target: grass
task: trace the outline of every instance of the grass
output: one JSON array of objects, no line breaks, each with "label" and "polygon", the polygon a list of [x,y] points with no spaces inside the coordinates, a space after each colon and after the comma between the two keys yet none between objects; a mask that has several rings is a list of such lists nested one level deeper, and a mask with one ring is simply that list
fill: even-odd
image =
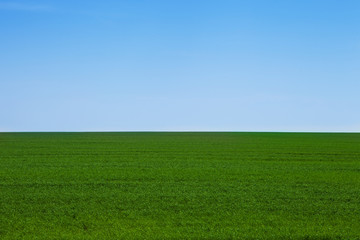
[{"label": "grass", "polygon": [[0,239],[241,239],[360,239],[360,134],[331,133],[0,133]]}]

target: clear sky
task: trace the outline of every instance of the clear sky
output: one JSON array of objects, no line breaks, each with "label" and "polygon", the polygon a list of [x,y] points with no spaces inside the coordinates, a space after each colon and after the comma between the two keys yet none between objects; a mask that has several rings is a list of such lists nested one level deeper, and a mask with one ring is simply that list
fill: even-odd
[{"label": "clear sky", "polygon": [[198,0],[123,0],[93,1],[89,0],[5,1],[0,0],[0,131],[165,131],[360,131],[360,0]]}]

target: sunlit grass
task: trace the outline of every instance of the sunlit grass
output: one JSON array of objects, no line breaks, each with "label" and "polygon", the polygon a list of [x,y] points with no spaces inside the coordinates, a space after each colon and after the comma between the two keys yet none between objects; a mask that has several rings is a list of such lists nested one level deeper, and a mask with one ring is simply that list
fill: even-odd
[{"label": "sunlit grass", "polygon": [[185,239],[360,239],[360,134],[270,133],[0,133],[0,239],[115,239],[119,238],[158,239],[170,238]]}]

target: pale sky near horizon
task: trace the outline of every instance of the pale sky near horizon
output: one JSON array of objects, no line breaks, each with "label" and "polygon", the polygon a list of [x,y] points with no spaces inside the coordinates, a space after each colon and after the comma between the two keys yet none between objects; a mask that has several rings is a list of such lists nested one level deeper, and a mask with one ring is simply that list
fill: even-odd
[{"label": "pale sky near horizon", "polygon": [[273,0],[178,0],[76,1],[64,0],[32,1],[0,1],[0,131],[327,131],[360,132],[360,0]]}]

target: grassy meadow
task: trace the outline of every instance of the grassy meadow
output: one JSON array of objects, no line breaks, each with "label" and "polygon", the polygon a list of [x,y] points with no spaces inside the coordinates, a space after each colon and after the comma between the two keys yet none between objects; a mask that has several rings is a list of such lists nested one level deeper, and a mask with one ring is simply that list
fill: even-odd
[{"label": "grassy meadow", "polygon": [[360,239],[360,134],[339,133],[151,133],[0,133],[0,239],[324,239]]}]

